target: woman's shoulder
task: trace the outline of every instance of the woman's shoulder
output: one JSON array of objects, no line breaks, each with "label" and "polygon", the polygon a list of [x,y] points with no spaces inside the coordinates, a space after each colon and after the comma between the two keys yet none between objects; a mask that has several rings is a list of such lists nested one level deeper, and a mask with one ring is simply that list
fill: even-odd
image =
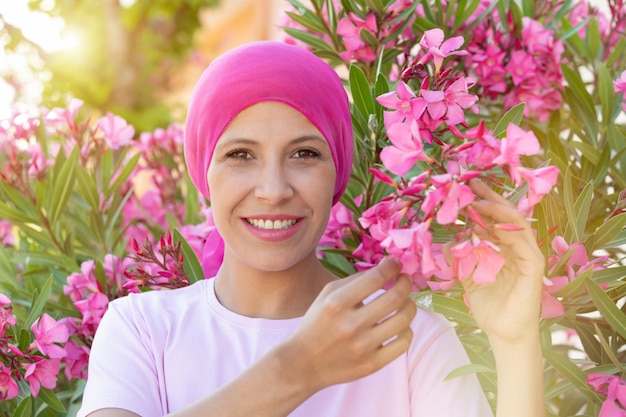
[{"label": "woman's shoulder", "polygon": [[132,293],[124,297],[121,297],[112,301],[109,306],[117,309],[141,312],[147,314],[152,312],[161,314],[168,311],[177,311],[179,315],[181,309],[185,309],[206,301],[207,287],[211,283],[210,280],[200,280],[188,286],[175,289],[169,289],[153,290],[140,293]]}]

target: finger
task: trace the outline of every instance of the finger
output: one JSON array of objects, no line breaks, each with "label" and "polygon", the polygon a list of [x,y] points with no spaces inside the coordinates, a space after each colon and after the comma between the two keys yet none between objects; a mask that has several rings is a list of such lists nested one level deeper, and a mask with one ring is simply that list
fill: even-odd
[{"label": "finger", "polygon": [[363,325],[372,326],[383,320],[401,308],[407,303],[414,303],[410,297],[411,287],[411,281],[407,275],[401,274],[395,283],[381,295],[360,309]]},{"label": "finger", "polygon": [[385,345],[389,343],[400,334],[410,327],[410,325],[417,312],[417,305],[411,300],[409,300],[396,312],[372,328],[369,336],[372,340],[372,344],[376,346]]},{"label": "finger", "polygon": [[383,345],[381,345],[372,360],[376,368],[380,369],[381,368],[395,359],[404,353],[409,349],[413,336],[413,332],[409,327],[400,333],[393,339]]},{"label": "finger", "polygon": [[473,192],[481,199],[489,201],[507,206],[511,208],[516,208],[511,202],[507,200],[501,195],[497,193],[489,186],[485,183],[477,179],[473,179],[469,181],[469,185]]},{"label": "finger", "polygon": [[336,297],[340,298],[349,305],[360,305],[362,301],[371,295],[376,291],[382,289],[389,281],[397,278],[401,270],[401,264],[396,258],[387,257],[374,267],[357,276],[352,276],[343,280],[335,281],[341,283],[340,287],[337,291]]}]

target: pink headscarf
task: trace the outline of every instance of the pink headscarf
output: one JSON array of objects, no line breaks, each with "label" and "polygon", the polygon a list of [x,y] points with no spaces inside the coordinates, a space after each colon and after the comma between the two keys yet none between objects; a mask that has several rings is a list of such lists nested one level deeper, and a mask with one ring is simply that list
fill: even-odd
[{"label": "pink headscarf", "polygon": [[190,104],[186,123],[184,149],[186,162],[191,179],[200,192],[209,200],[210,196],[207,181],[207,172],[217,141],[234,117],[249,106],[262,101],[278,101],[289,105],[303,114],[322,134],[329,144],[337,172],[333,198],[333,204],[338,202],[348,183],[353,160],[353,140],[351,118],[347,96],[340,79],[334,70],[322,60],[306,50],[294,46],[272,41],[259,41],[235,48],[214,61],[204,72],[195,88]]}]

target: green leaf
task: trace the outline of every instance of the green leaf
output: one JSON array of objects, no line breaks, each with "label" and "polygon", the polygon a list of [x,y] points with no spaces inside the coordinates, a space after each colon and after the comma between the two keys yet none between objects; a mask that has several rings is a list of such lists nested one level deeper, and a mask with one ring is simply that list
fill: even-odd
[{"label": "green leaf", "polygon": [[626,225],[626,213],[621,213],[605,222],[597,229],[593,236],[592,251],[596,250],[603,247],[613,240],[623,230]]},{"label": "green leaf", "polygon": [[363,71],[357,65],[351,65],[349,72],[349,83],[352,96],[355,105],[362,115],[367,116],[375,113],[374,108],[374,103],[370,87]]},{"label": "green leaf", "polygon": [[582,392],[596,400],[601,402],[599,395],[593,392],[586,383],[586,373],[583,371],[565,356],[550,349],[543,349],[543,356],[562,376],[575,386],[579,388]]},{"label": "green leaf", "polygon": [[453,320],[472,326],[476,326],[476,323],[474,319],[469,313],[467,306],[461,300],[437,294],[432,294],[432,304],[435,311]]},{"label": "green leaf", "polygon": [[504,114],[495,127],[493,131],[493,135],[500,138],[505,134],[509,124],[512,123],[519,125],[523,117],[525,104],[524,102],[523,102],[516,105],[510,109]]},{"label": "green leaf", "polygon": [[579,73],[567,65],[563,64],[561,68],[568,86],[565,90],[565,97],[567,102],[570,106],[578,119],[578,123],[582,123],[589,136],[587,139],[595,146],[597,146],[597,126],[598,120],[593,101],[582,80]]},{"label": "green leaf", "polygon": [[613,329],[618,332],[623,339],[626,339],[626,315],[617,307],[615,303],[604,291],[597,283],[590,279],[588,279],[586,285],[594,304],[605,320],[610,324]]},{"label": "green leaf", "polygon": [[604,63],[600,63],[598,67],[598,88],[602,111],[602,121],[604,126],[606,126],[613,121],[614,108],[616,103],[613,82],[611,75]]},{"label": "green leaf", "polygon": [[28,316],[24,324],[26,327],[30,327],[35,321],[38,318],[42,315],[46,303],[50,298],[52,287],[53,282],[53,278],[51,275],[45,282],[43,286],[37,291],[33,292],[33,299]]},{"label": "green leaf", "polygon": [[615,281],[621,279],[626,276],[626,266],[619,266],[617,267],[612,267],[596,271],[594,271],[593,275],[594,281],[600,284]]},{"label": "green leaf", "polygon": [[34,417],[31,415],[32,407],[32,398],[30,395],[26,397],[21,401],[16,409],[13,414],[13,417]]},{"label": "green leaf", "polygon": [[574,194],[572,182],[573,181],[570,168],[569,167],[565,173],[564,178],[563,202],[567,219],[567,223],[565,229],[565,235],[564,237],[566,241],[580,241],[581,239],[575,226],[577,223],[576,219],[577,215],[574,206]]},{"label": "green leaf", "polygon": [[589,182],[584,188],[576,200],[574,207],[574,212],[576,216],[576,222],[575,224],[577,236],[584,236],[585,228],[587,221],[592,200],[594,191],[593,182]]},{"label": "green leaf", "polygon": [[39,393],[38,398],[42,399],[48,406],[56,411],[63,413],[67,411],[64,406],[57,396],[53,391],[43,387],[41,387]]},{"label": "green leaf", "polygon": [[326,28],[322,25],[314,14],[308,10],[304,11],[303,10],[304,16],[299,14],[287,11],[285,12],[289,17],[289,18],[298,23],[304,27],[309,29],[317,33],[325,33],[327,32]]},{"label": "green leaf", "polygon": [[294,38],[303,42],[313,47],[322,50],[326,50],[333,51],[331,46],[323,40],[318,37],[314,35],[299,29],[284,27],[283,30],[288,34]]},{"label": "green leaf", "polygon": [[626,50],[626,37],[621,37],[615,46],[612,50],[610,56],[605,63],[608,68],[612,68],[618,60],[622,60],[624,57],[624,53]]},{"label": "green leaf", "polygon": [[76,166],[76,172],[78,191],[85,200],[89,206],[95,210],[99,210],[100,206],[100,198],[99,198],[97,185],[93,177],[89,174],[85,168],[80,165]]},{"label": "green leaf", "polygon": [[596,18],[592,17],[586,27],[587,28],[586,35],[586,40],[588,51],[588,55],[589,59],[593,62],[600,58],[601,50],[601,36],[598,23]]},{"label": "green leaf", "polygon": [[111,193],[116,192],[121,185],[125,183],[134,170],[140,158],[141,154],[137,153],[131,158],[125,162],[123,167],[113,184],[106,190],[106,195],[110,195]]},{"label": "green leaf", "polygon": [[33,220],[19,211],[9,206],[2,202],[0,202],[0,218],[4,219],[8,221],[13,224],[18,225],[25,223],[33,223]]},{"label": "green leaf", "polygon": [[79,155],[79,147],[74,147],[59,172],[58,177],[56,175],[53,183],[49,210],[48,213],[48,218],[51,225],[55,225],[61,214],[65,208],[69,200],[76,181],[76,176],[74,173],[76,168]]},{"label": "green leaf", "polygon": [[366,4],[375,11],[378,15],[382,16],[385,12],[385,8],[384,4],[382,0],[365,0]]},{"label": "green leaf", "polygon": [[183,267],[191,284],[201,280],[205,279],[204,273],[201,265],[195,253],[188,243],[179,231],[175,229],[173,232],[173,237],[175,242],[180,242],[183,256]]},{"label": "green leaf", "polygon": [[478,373],[490,373],[494,374],[496,373],[494,369],[488,366],[479,364],[469,364],[467,365],[461,366],[457,368],[451,372],[445,377],[444,381],[445,381],[461,376]]}]

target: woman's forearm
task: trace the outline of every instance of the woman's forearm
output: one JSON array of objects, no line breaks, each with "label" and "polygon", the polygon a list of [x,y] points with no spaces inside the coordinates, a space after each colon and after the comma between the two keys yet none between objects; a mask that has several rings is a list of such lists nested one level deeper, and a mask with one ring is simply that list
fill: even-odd
[{"label": "woman's forearm", "polygon": [[539,330],[529,333],[529,339],[515,343],[498,340],[490,340],[495,357],[498,381],[497,409],[496,417],[545,417],[545,408],[543,378],[543,366],[541,348],[539,337]]},{"label": "woman's forearm", "polygon": [[270,352],[241,375],[211,395],[177,412],[170,414],[171,417],[210,417],[214,416],[247,417],[252,415],[260,417],[281,417],[289,414],[308,398],[315,393],[317,389],[312,387],[304,377],[304,372],[298,368],[297,352],[293,352],[289,345],[283,345]]}]

